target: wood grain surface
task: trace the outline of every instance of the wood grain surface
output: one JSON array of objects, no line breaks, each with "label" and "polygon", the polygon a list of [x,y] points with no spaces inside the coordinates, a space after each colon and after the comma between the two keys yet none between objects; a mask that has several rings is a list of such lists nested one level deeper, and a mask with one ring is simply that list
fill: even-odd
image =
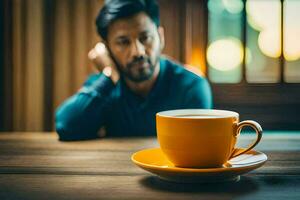
[{"label": "wood grain surface", "polygon": [[[268,155],[268,161],[264,166],[247,174],[242,176],[239,182],[211,184],[178,184],[162,181],[151,174],[135,166],[130,160],[131,154],[141,149],[159,146],[155,137],[143,138],[107,138],[89,141],[67,142],[59,142],[55,133],[30,132],[24,133],[0,133],[0,199],[131,199],[231,199],[235,198],[242,199],[300,199],[300,134],[265,134],[262,141],[256,149],[262,151]],[[239,146],[246,146],[254,137],[250,135],[241,135]]]}]

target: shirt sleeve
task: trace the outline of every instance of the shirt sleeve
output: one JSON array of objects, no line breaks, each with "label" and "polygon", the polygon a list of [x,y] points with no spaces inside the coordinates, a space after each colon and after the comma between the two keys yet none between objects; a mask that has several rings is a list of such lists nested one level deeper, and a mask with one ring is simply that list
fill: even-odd
[{"label": "shirt sleeve", "polygon": [[59,139],[63,141],[75,140],[92,139],[98,137],[97,133],[100,128],[104,125],[105,119],[105,107],[111,99],[110,94],[114,87],[114,85],[110,78],[107,77],[101,74],[92,76],[88,79],[80,90],[75,94],[69,98],[58,107],[56,113],[55,118],[55,122],[56,130],[59,136]]},{"label": "shirt sleeve", "polygon": [[185,107],[194,108],[208,109],[212,109],[213,107],[213,99],[211,89],[207,79],[201,77],[200,79],[195,80],[191,86],[187,91],[185,97],[186,97],[184,103]]}]

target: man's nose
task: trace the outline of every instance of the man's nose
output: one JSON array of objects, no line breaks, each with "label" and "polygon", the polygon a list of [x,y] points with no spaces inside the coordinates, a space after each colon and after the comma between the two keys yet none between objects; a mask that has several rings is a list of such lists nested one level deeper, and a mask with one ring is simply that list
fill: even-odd
[{"label": "man's nose", "polygon": [[133,43],[131,49],[131,56],[134,57],[139,57],[144,56],[146,52],[145,53],[145,48],[143,44],[139,41],[137,41]]}]

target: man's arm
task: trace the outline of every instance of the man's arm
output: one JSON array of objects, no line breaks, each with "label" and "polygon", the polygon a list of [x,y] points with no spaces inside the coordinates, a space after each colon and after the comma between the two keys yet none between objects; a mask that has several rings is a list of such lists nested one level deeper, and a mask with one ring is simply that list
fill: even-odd
[{"label": "man's arm", "polygon": [[98,137],[97,133],[104,124],[105,118],[105,108],[107,104],[110,99],[110,94],[114,87],[114,85],[110,78],[106,77],[106,76],[102,74],[97,76],[97,78],[91,77],[81,89],[74,95],[68,99],[57,109],[56,114],[55,120],[56,126],[56,130],[59,136],[59,139],[63,141],[76,140],[90,139]]},{"label": "man's arm", "polygon": [[90,139],[98,137],[97,133],[103,124],[105,119],[104,112],[105,106],[109,98],[108,97],[112,89],[119,79],[119,74],[112,60],[106,47],[103,43],[97,43],[93,49],[91,49],[88,55],[89,59],[94,63],[98,71],[103,73],[96,80],[92,77],[86,82],[79,92],[68,99],[57,109],[56,116],[56,130],[59,135],[60,140],[73,140]]}]

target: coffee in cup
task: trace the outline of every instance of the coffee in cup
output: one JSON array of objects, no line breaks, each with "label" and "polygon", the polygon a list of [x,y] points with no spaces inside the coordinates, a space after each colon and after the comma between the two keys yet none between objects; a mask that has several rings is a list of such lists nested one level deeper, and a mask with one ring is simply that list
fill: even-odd
[{"label": "coffee in cup", "polygon": [[[239,114],[233,111],[206,109],[184,109],[180,110],[173,110],[160,112],[156,114],[156,119],[157,135],[160,146],[163,152],[170,161],[177,167],[200,168],[211,168],[220,167],[232,158],[247,152],[256,146],[262,137],[262,128],[257,122],[250,120],[239,122]],[[249,126],[253,128],[257,135],[256,141],[247,148],[241,151],[238,150],[235,146],[241,130],[244,126]]]}]

